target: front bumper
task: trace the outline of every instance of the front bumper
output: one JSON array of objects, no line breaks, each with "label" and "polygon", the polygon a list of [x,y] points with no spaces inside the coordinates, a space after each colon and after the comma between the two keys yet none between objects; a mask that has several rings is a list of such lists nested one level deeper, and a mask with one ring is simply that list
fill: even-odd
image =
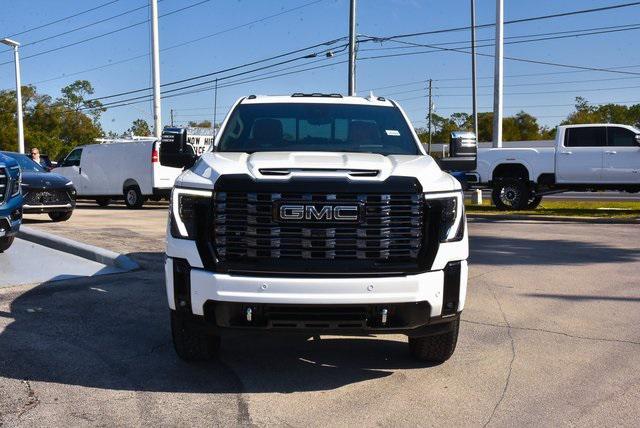
[{"label": "front bumper", "polygon": [[73,211],[75,204],[68,203],[66,204],[54,204],[48,205],[42,204],[38,205],[34,205],[24,204],[23,209],[24,213],[29,214],[37,214],[55,212],[64,212]]},{"label": "front bumper", "polygon": [[[168,303],[172,310],[203,317],[213,326],[219,329],[301,330],[308,331],[338,332],[346,334],[359,333],[398,333],[426,335],[430,325],[454,320],[464,308],[468,273],[467,261],[448,263],[445,269],[407,276],[339,278],[305,277],[265,277],[222,274],[190,267],[186,260],[168,257],[165,266]],[[381,318],[383,309],[387,309],[388,321],[384,324]],[[287,313],[289,323],[282,323],[282,313]],[[247,322],[247,309],[251,310],[251,320]]]}]

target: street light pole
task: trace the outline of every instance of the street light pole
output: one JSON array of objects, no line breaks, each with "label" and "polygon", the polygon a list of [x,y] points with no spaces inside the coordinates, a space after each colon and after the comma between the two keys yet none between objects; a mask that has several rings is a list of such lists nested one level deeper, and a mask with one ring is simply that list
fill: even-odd
[{"label": "street light pole", "polygon": [[477,142],[478,140],[478,125],[477,102],[477,90],[476,67],[476,45],[475,36],[476,34],[475,29],[476,25],[475,16],[475,0],[471,0],[471,50],[472,80],[472,103],[473,125],[474,132]]},{"label": "street light pole", "polygon": [[349,59],[348,68],[349,66],[348,75],[348,96],[355,96],[356,92],[355,70],[356,66],[356,0],[350,0],[349,30]]},{"label": "street light pole", "polygon": [[152,40],[152,50],[153,96],[154,131],[154,136],[161,139],[162,129],[161,102],[160,81],[159,41],[158,30],[158,15],[157,0],[150,0],[151,8]]},{"label": "street light pole", "polygon": [[20,44],[13,40],[7,38],[0,40],[0,42],[13,48],[14,52],[15,73],[16,87],[16,96],[17,110],[16,114],[17,118],[18,138],[18,151],[23,154],[25,153],[24,140],[23,117],[21,87],[19,55],[18,48]]},{"label": "street light pole", "polygon": [[493,126],[493,147],[498,148],[502,147],[502,128],[503,106],[503,44],[504,18],[503,9],[504,5],[503,0],[496,0],[496,24],[494,70],[494,85]]}]

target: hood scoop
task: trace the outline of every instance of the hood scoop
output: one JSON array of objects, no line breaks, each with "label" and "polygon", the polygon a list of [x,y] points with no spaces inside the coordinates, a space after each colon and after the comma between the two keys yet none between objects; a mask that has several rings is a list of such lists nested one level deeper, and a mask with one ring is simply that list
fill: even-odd
[{"label": "hood scoop", "polygon": [[346,175],[352,177],[377,177],[381,174],[379,170],[367,169],[343,169],[321,168],[262,168],[258,171],[264,176],[277,176],[304,175],[327,176]]}]

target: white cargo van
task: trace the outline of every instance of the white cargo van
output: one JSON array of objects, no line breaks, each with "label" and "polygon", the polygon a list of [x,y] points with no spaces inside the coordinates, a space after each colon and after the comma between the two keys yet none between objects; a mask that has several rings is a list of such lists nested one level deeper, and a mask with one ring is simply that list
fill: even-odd
[{"label": "white cargo van", "polygon": [[76,185],[78,199],[95,199],[99,206],[107,206],[111,200],[123,198],[128,208],[140,208],[146,199],[158,199],[168,197],[176,179],[181,173],[183,169],[163,166],[159,163],[160,142],[152,137],[134,137],[130,139],[98,140],[98,144],[75,147],[59,164],[55,172],[68,178]]}]

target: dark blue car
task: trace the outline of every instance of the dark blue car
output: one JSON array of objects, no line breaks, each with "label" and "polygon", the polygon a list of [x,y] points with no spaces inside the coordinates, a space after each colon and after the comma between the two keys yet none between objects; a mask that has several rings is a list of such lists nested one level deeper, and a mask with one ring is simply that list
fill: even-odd
[{"label": "dark blue car", "polygon": [[14,238],[18,231],[22,220],[22,212],[23,198],[21,192],[21,171],[19,165],[15,160],[0,153],[0,254],[8,249],[13,242]]}]

